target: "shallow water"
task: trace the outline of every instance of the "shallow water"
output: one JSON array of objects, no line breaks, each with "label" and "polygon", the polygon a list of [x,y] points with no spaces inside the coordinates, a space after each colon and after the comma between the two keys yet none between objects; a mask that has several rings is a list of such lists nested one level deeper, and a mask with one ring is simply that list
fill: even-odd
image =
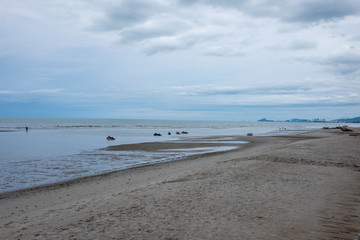
[{"label": "shallow water", "polygon": [[[146,142],[175,140],[179,139],[191,141],[195,137],[218,136],[245,136],[249,131],[256,135],[273,135],[294,133],[322,127],[325,124],[283,123],[239,122],[180,121],[146,120],[117,120],[95,119],[42,119],[20,118],[0,118],[0,192],[4,192],[91,175],[148,164],[179,159],[194,154],[209,152],[230,150],[230,146],[224,147],[175,150],[169,150],[158,152],[143,152],[139,151],[119,152],[110,152],[99,149],[112,145]],[[184,131],[191,133],[186,135],[176,135],[175,131]],[[117,140],[113,141],[105,140],[108,135],[114,136]],[[154,132],[161,133],[161,137],[152,136]],[[29,126],[29,131],[25,132],[25,126]],[[204,142],[214,141],[205,138]],[[278,131],[285,126],[286,130]],[[168,135],[169,130],[173,135]]]}]

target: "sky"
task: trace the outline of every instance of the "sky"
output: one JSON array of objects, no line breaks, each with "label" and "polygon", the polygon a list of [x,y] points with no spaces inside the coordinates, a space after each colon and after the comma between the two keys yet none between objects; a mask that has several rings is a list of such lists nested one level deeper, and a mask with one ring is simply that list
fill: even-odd
[{"label": "sky", "polygon": [[94,118],[167,119],[252,121],[262,118],[281,120],[296,118],[315,119],[331,119],[360,116],[360,0],[242,0],[66,0],[0,0],[0,117],[59,117]]}]

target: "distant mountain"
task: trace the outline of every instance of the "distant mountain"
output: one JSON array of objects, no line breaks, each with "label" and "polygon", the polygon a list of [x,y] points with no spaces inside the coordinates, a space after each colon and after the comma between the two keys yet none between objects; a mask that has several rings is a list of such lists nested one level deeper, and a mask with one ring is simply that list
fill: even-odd
[{"label": "distant mountain", "polygon": [[346,118],[331,120],[331,122],[336,122],[351,123],[360,123],[360,117],[357,117],[353,118]]},{"label": "distant mountain", "polygon": [[269,120],[265,118],[263,118],[257,121],[262,122],[275,122],[273,120]]}]

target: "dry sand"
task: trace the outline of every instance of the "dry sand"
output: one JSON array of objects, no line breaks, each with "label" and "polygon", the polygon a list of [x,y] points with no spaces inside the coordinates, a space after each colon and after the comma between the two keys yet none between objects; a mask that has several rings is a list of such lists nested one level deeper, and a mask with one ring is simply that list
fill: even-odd
[{"label": "dry sand", "polygon": [[[324,130],[290,136],[274,137],[236,137],[250,142],[239,149],[223,153],[202,155],[179,161],[136,168],[23,191],[0,194],[0,239],[252,239],[256,240],[265,239],[354,239],[360,231],[360,132],[357,128],[351,135],[337,130]],[[133,146],[120,146],[117,150],[128,148],[148,150],[159,150],[163,148],[181,148],[174,143],[153,143]]]}]

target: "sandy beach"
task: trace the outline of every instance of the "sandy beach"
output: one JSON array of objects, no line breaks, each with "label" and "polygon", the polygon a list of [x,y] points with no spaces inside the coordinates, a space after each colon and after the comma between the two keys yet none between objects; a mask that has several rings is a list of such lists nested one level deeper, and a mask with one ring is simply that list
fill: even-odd
[{"label": "sandy beach", "polygon": [[[257,239],[348,239],[354,239],[360,232],[360,129],[356,129],[352,132],[343,132],[338,129],[316,131],[288,136],[258,137],[229,137],[232,146],[236,145],[233,141],[248,141],[248,144],[239,144],[239,149],[218,153],[209,153],[190,157],[182,160],[146,166],[25,190],[0,194],[0,239],[7,239]],[[229,143],[221,142],[206,144],[194,141],[190,143],[182,142],[131,144],[112,147],[108,151],[137,150],[150,151],[229,145]]]}]

